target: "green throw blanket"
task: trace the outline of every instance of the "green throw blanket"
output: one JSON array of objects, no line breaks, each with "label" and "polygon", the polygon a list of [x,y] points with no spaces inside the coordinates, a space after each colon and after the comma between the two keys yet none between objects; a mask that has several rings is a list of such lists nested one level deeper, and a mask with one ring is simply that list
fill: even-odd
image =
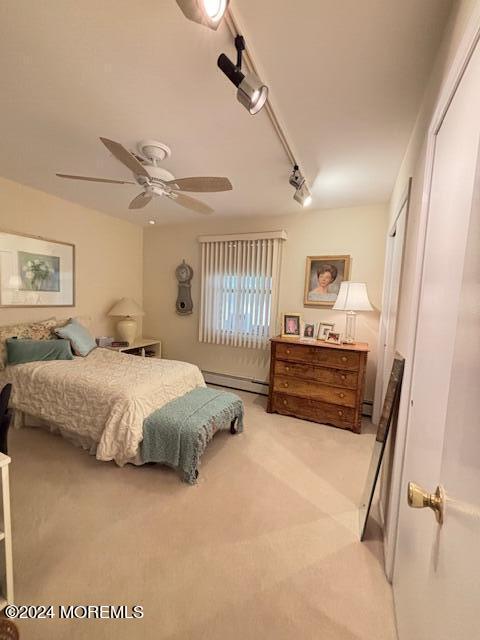
[{"label": "green throw blanket", "polygon": [[243,432],[243,402],[239,397],[232,393],[206,388],[197,388],[181,397],[171,401],[145,419],[143,426],[143,441],[141,445],[142,461],[162,463],[178,469],[183,473],[183,479],[191,484],[195,484],[198,474],[199,461],[208,443],[218,430],[229,429],[235,420],[235,432]]}]

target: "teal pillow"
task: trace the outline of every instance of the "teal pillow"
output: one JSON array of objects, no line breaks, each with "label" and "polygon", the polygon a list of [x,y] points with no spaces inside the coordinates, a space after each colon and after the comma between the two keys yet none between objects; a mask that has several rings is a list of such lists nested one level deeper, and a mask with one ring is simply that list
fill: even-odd
[{"label": "teal pillow", "polygon": [[58,328],[54,331],[57,335],[70,341],[73,350],[76,355],[85,356],[97,347],[95,339],[86,328],[75,320],[73,318],[66,326]]},{"label": "teal pillow", "polygon": [[7,363],[10,365],[39,361],[62,360],[72,360],[73,356],[71,350],[69,340],[38,340],[10,338],[6,340],[7,352]]}]

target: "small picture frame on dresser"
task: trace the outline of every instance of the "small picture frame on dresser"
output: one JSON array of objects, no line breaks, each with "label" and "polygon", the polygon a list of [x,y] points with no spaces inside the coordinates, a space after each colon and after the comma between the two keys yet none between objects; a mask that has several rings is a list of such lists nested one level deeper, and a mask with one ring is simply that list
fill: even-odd
[{"label": "small picture frame on dresser", "polygon": [[300,341],[309,343],[310,342],[316,342],[316,327],[315,323],[302,323],[302,328]]},{"label": "small picture frame on dresser", "polygon": [[326,336],[326,340],[324,340],[328,343],[338,344],[342,344],[342,336],[340,332],[332,331],[328,331]]},{"label": "small picture frame on dresser", "polygon": [[282,337],[300,338],[301,334],[301,318],[300,314],[294,313],[284,313],[282,316]]},{"label": "small picture frame on dresser", "polygon": [[318,340],[324,341],[328,338],[327,337],[329,331],[334,331],[334,327],[335,327],[334,323],[330,323],[322,322],[319,325],[317,337]]}]

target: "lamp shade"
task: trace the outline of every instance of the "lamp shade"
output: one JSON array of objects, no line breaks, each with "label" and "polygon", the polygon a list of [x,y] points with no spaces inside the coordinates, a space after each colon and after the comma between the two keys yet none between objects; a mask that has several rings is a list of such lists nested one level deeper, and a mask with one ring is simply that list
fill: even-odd
[{"label": "lamp shade", "polygon": [[141,308],[134,300],[130,298],[125,297],[120,300],[112,307],[108,313],[109,316],[141,316],[145,315],[144,311]]},{"label": "lamp shade", "polygon": [[361,282],[355,282],[345,281],[341,283],[337,299],[333,308],[334,310],[353,311],[372,311],[373,309],[368,297],[366,284]]}]

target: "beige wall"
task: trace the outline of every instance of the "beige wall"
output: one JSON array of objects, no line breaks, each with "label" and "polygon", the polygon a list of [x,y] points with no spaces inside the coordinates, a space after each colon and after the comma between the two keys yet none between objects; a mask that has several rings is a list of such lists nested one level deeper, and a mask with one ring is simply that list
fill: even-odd
[{"label": "beige wall", "polygon": [[[375,307],[380,308],[383,277],[385,239],[387,220],[386,206],[372,206],[326,211],[301,211],[296,216],[232,219],[199,218],[197,223],[147,228],[144,234],[144,303],[146,314],[144,322],[145,333],[162,339],[165,357],[193,362],[204,370],[244,376],[260,380],[267,379],[269,357],[266,351],[204,344],[198,341],[200,278],[200,246],[197,240],[199,235],[285,229],[289,235],[284,247],[284,256],[280,292],[280,311],[300,311],[307,321],[334,321],[343,331],[344,313],[303,307],[303,296],[306,255],[352,255],[351,279],[367,282],[370,298]],[[174,271],[183,258],[193,267],[195,273],[192,285],[194,312],[192,316],[180,317],[174,312],[177,289]],[[359,314],[358,339],[369,342],[372,349],[369,360],[366,399],[373,397],[378,325],[378,312]]]},{"label": "beige wall", "polygon": [[[426,156],[427,134],[436,106],[440,91],[454,59],[460,41],[474,9],[479,4],[479,0],[460,0],[455,3],[431,74],[408,146],[396,180],[389,209],[389,218],[393,217],[398,209],[399,200],[408,182],[409,176],[413,177],[403,264],[396,338],[396,349],[403,355],[408,355],[412,326],[412,312],[415,302],[414,298],[416,259],[420,216],[422,201]],[[381,488],[381,499],[384,516],[388,515],[388,504],[395,437],[390,440],[391,445],[386,457]],[[399,425],[401,431],[405,425]]]},{"label": "beige wall", "polygon": [[54,316],[63,318],[73,315],[88,316],[92,318],[94,328],[97,334],[104,333],[111,334],[115,321],[106,317],[106,312],[119,297],[130,296],[142,304],[142,228],[104,214],[100,213],[5,179],[0,178],[0,229],[44,237],[49,239],[74,243],[76,252],[76,306],[67,308],[42,308],[0,309],[0,324],[34,320]]}]

